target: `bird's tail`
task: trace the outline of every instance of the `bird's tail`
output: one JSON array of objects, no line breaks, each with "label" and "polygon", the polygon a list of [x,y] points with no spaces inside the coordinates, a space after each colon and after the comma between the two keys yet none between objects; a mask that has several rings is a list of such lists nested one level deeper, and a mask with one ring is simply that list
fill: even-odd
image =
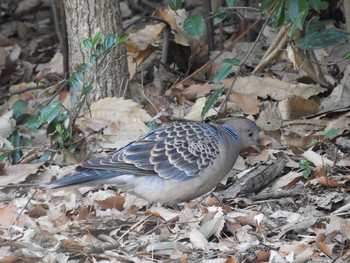
[{"label": "bird's tail", "polygon": [[71,186],[85,183],[90,185],[96,182],[103,184],[103,181],[116,177],[120,175],[118,172],[114,171],[106,170],[89,169],[82,172],[53,181],[42,185],[42,187],[48,189],[52,189],[67,186]]}]

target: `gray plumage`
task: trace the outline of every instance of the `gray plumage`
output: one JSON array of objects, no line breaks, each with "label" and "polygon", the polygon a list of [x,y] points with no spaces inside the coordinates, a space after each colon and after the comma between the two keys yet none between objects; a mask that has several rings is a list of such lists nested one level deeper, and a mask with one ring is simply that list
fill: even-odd
[{"label": "gray plumage", "polygon": [[159,202],[165,204],[174,204],[184,201],[188,201],[204,194],[213,189],[227,175],[234,165],[241,150],[246,147],[252,146],[259,151],[257,146],[258,138],[258,130],[254,122],[244,118],[233,118],[221,125],[214,125],[190,121],[177,122],[166,124],[150,133],[118,150],[111,156],[91,159],[81,164],[84,171],[49,183],[44,186],[49,189],[73,185],[81,186],[86,184],[91,185],[113,184],[122,191],[129,191],[151,202]]}]

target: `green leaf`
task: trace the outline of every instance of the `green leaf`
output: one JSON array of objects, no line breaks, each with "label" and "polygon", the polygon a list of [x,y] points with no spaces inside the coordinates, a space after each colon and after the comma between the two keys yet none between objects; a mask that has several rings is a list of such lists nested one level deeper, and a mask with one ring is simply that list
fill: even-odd
[{"label": "green leaf", "polygon": [[[289,16],[292,22],[295,23],[295,22],[299,23],[300,18],[301,14],[307,13],[308,11],[309,6],[307,1],[303,0],[288,0],[288,8]],[[302,27],[300,27],[298,28],[302,29]],[[302,26],[302,24],[300,25]]]},{"label": "green leaf", "polygon": [[307,11],[302,11],[296,18],[295,16],[295,21],[293,21],[288,31],[288,36],[291,37],[296,29],[297,28],[301,29],[302,30],[308,11],[306,10]]},{"label": "green leaf", "polygon": [[10,152],[6,152],[0,155],[0,162],[4,161],[8,156],[9,156]]},{"label": "green leaf", "polygon": [[320,20],[322,21],[317,21],[308,23],[306,30],[306,34],[311,34],[324,30],[326,25],[326,21],[324,20]]},{"label": "green leaf", "polygon": [[23,100],[18,100],[14,102],[12,106],[13,114],[13,118],[17,120],[17,119],[19,116],[28,105],[28,102]]},{"label": "green leaf", "polygon": [[83,63],[79,64],[76,68],[77,71],[85,72],[90,70],[90,66],[86,63]]},{"label": "green leaf", "polygon": [[72,87],[74,90],[79,91],[81,87],[80,81],[78,81],[73,75],[69,78],[68,82],[71,88]]},{"label": "green leaf", "polygon": [[226,0],[226,5],[229,7],[235,7],[237,4],[239,0]]},{"label": "green leaf", "polygon": [[96,53],[98,57],[102,54],[104,50],[105,50],[104,45],[103,43],[98,43],[96,47]]},{"label": "green leaf", "polygon": [[125,36],[118,37],[115,39],[115,43],[118,44],[126,42],[127,38],[128,40],[128,35],[123,35]]},{"label": "green leaf", "polygon": [[82,95],[86,95],[92,91],[93,87],[92,85],[89,85],[83,89],[82,94]]},{"label": "green leaf", "polygon": [[307,160],[304,159],[299,161],[299,167],[302,171],[303,169],[303,175],[306,180],[311,174],[312,170],[309,165],[307,161]]},{"label": "green leaf", "polygon": [[182,0],[168,0],[169,7],[174,11],[175,11],[179,10],[182,5],[184,1]]},{"label": "green leaf", "polygon": [[213,107],[217,100],[222,94],[225,90],[225,89],[226,88],[222,87],[213,92],[206,101],[202,111],[201,114],[202,119],[205,115],[209,110],[209,109]]},{"label": "green leaf", "polygon": [[309,5],[307,1],[303,0],[288,0],[288,11],[289,17],[292,23],[292,24],[288,32],[288,36],[292,36],[296,28],[298,28],[302,31],[303,27],[308,11]]},{"label": "green leaf", "polygon": [[241,61],[238,59],[224,59],[223,62],[232,64],[233,65],[240,65]]},{"label": "green leaf", "polygon": [[302,49],[307,50],[319,49],[331,46],[345,41],[348,39],[349,33],[348,33],[337,28],[328,28],[330,29],[323,30],[323,31],[312,34],[307,35],[299,40],[297,44],[298,44],[298,47]]},{"label": "green leaf", "polygon": [[106,38],[104,42],[104,45],[107,50],[111,48],[112,48],[113,45],[115,40],[115,36],[113,34],[109,34]]},{"label": "green leaf", "polygon": [[300,160],[299,163],[299,168],[303,170],[309,168],[309,164],[308,164],[307,160],[303,159],[304,160]]},{"label": "green leaf", "polygon": [[330,4],[326,1],[318,0],[309,0],[310,6],[319,13],[323,10],[324,10],[328,9],[329,5]]},{"label": "green leaf", "polygon": [[45,154],[44,154],[40,157],[38,161],[41,162],[45,162],[49,160],[50,160],[51,156],[52,158],[53,152],[47,151],[46,150]]},{"label": "green leaf", "polygon": [[310,177],[312,171],[309,167],[309,169],[305,169],[303,172],[303,177],[306,179]]},{"label": "green leaf", "polygon": [[276,3],[276,2],[280,0],[262,0],[261,3],[260,8],[260,12],[263,14],[267,13]]},{"label": "green leaf", "polygon": [[203,16],[199,14],[187,18],[184,22],[184,29],[187,35],[196,38],[194,39],[198,39],[203,35],[205,27],[205,21]]},{"label": "green leaf", "polygon": [[61,137],[62,138],[62,142],[64,142],[68,137],[68,133],[65,127],[60,123],[56,123],[56,130]]},{"label": "green leaf", "polygon": [[68,148],[68,150],[70,153],[74,153],[76,151],[77,145],[76,144],[72,144],[74,145],[70,145]]},{"label": "green leaf", "polygon": [[95,45],[100,39],[103,33],[101,31],[97,33],[94,37],[92,41],[92,45],[95,46]]},{"label": "green leaf", "polygon": [[216,25],[220,23],[222,21],[227,17],[227,13],[225,9],[226,8],[220,7],[217,9],[216,9],[213,15],[214,15],[214,25]]},{"label": "green leaf", "polygon": [[33,115],[29,114],[20,114],[16,120],[17,125],[22,125],[27,124],[29,128],[33,131],[35,131],[37,130],[36,126],[37,127],[39,122],[37,117]]},{"label": "green leaf", "polygon": [[214,77],[213,81],[214,83],[218,83],[220,82],[228,76],[232,69],[233,65],[234,64],[228,63],[223,63],[219,69]]},{"label": "green leaf", "polygon": [[83,45],[87,48],[91,50],[93,47],[92,41],[90,39],[87,39],[83,40]]},{"label": "green leaf", "polygon": [[350,57],[350,51],[347,52],[342,55],[343,60],[344,59],[348,59],[349,61]]},{"label": "green leaf", "polygon": [[38,128],[40,125],[39,120],[39,116],[36,117],[36,116],[29,115],[27,120],[26,121],[27,124],[29,129],[35,133],[38,133]]},{"label": "green leaf", "polygon": [[[9,138],[8,138],[14,148],[19,147],[20,145],[20,137],[18,132],[16,130],[15,132],[11,134]],[[12,160],[12,164],[18,164],[21,158],[21,153],[19,149],[16,149],[12,151],[10,155]]]},{"label": "green leaf", "polygon": [[280,0],[276,9],[275,14],[276,12],[276,17],[273,23],[273,26],[277,28],[284,24],[286,22],[285,19],[285,0]]},{"label": "green leaf", "polygon": [[78,103],[78,97],[75,95],[74,94],[71,98],[71,103],[74,105]]},{"label": "green leaf", "polygon": [[339,129],[334,129],[334,128],[330,130],[324,135],[325,140],[326,139],[330,139],[338,135],[339,131]]},{"label": "green leaf", "polygon": [[319,142],[317,139],[312,139],[310,143],[307,147],[309,148],[314,146],[315,145]]},{"label": "green leaf", "polygon": [[97,56],[94,54],[91,55],[89,60],[91,61],[89,62],[93,64],[96,63],[97,59]]},{"label": "green leaf", "polygon": [[83,72],[77,71],[78,72],[74,72],[72,75],[73,77],[74,78],[80,82],[82,82],[84,80],[84,76]]},{"label": "green leaf", "polygon": [[61,108],[61,104],[62,104],[60,100],[55,100],[57,101],[52,101],[49,105],[45,107],[41,110],[39,115],[40,121],[40,126],[45,123],[49,123],[55,118],[56,118],[59,113]]}]

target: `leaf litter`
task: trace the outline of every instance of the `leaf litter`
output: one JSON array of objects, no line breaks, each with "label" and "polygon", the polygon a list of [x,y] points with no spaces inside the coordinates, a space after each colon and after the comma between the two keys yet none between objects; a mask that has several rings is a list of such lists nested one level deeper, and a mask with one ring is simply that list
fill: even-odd
[{"label": "leaf litter", "polygon": [[[175,116],[202,121],[202,110],[212,91],[231,86],[232,80],[230,76],[218,84],[191,82],[168,89],[166,100],[151,96],[136,103],[129,100],[111,98],[98,101],[76,123],[86,142],[82,150],[70,155],[69,162],[59,151],[54,163],[36,162],[42,154],[41,148],[49,142],[44,134],[35,135],[25,127],[20,128],[22,136],[35,137],[32,150],[26,153],[19,164],[11,165],[7,163],[0,171],[1,200],[0,215],[1,262],[29,261],[42,262],[155,262],[295,262],[347,262],[349,258],[350,225],[349,216],[349,135],[348,64],[341,64],[345,75],[336,84],[331,94],[324,96],[327,89],[319,85],[300,82],[289,82],[281,77],[239,76],[228,99],[228,109],[256,117],[258,125],[264,130],[261,154],[242,158],[238,161],[232,174],[219,188],[203,197],[172,208],[153,206],[134,196],[119,192],[110,185],[100,189],[89,187],[48,191],[37,189],[36,185],[74,173],[77,164],[91,156],[105,155],[135,139],[149,130],[148,124],[156,114],[151,114],[149,99],[157,105],[157,113],[166,108],[170,117]],[[10,38],[13,22],[10,18],[2,29],[4,38],[0,39],[1,84],[7,87],[6,93],[1,89],[0,96],[7,98],[0,107],[0,143],[12,145],[7,139],[15,127],[9,105],[21,98],[29,103],[28,111],[34,111],[44,101],[50,100],[53,93],[49,90],[28,90],[37,85],[33,80],[50,83],[62,73],[62,55],[55,50],[56,41],[49,37],[50,28],[46,22],[46,34],[29,36],[36,21],[16,24],[21,40]],[[129,64],[132,76],[138,79],[137,66],[148,60],[158,47],[164,24],[148,25],[129,38],[128,52],[135,57]],[[249,175],[254,169],[286,160],[279,178],[260,189],[236,196],[228,191],[239,179]],[[168,22],[174,31],[174,42],[181,47],[190,46],[192,53],[201,56],[199,42],[191,41],[179,28],[187,12],[176,13],[165,9],[158,9],[155,14]],[[33,13],[38,8],[47,11],[44,1],[25,0],[18,5],[16,13]],[[279,60],[272,68],[277,76],[282,75],[278,70],[292,67],[290,62]],[[225,97],[221,95],[205,117],[216,115]],[[207,79],[213,78],[221,63],[216,61],[207,72]],[[247,64],[256,65],[263,54],[258,48]],[[304,159],[311,169],[308,179],[298,165]],[[50,39],[49,48],[45,51],[40,50],[40,42],[44,38]],[[228,58],[236,57],[241,49],[234,49],[224,55]],[[289,71],[288,78],[300,78],[300,73]],[[68,96],[63,90],[60,94],[62,100]],[[15,63],[19,63],[24,70],[19,71]],[[10,11],[11,7],[5,4],[4,11]],[[30,41],[29,45],[23,45],[22,40]],[[336,130],[332,136],[327,136],[331,130]],[[154,70],[148,67],[145,74]],[[222,187],[227,194],[222,196]],[[42,52],[40,57],[32,56]],[[33,65],[38,65],[34,72]]]}]

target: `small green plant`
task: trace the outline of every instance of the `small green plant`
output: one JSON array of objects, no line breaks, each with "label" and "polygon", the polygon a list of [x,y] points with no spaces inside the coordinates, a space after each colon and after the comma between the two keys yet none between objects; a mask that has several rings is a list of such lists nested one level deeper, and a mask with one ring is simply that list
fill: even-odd
[{"label": "small green plant", "polygon": [[0,156],[0,161],[10,158],[12,164],[17,164],[23,155],[27,151],[26,147],[20,147],[23,142],[27,145],[31,144],[30,140],[22,138],[19,131],[19,126],[26,125],[34,134],[38,134],[40,129],[46,129],[46,134],[51,140],[51,144],[38,161],[46,161],[51,158],[53,152],[62,149],[67,149],[71,152],[75,151],[77,145],[76,143],[78,139],[77,135],[74,131],[74,125],[76,120],[79,116],[83,107],[87,102],[87,98],[93,88],[93,79],[87,76],[93,71],[95,75],[98,70],[100,63],[109,52],[117,45],[126,41],[128,36],[119,37],[109,34],[102,40],[103,33],[99,32],[92,39],[85,39],[83,42],[84,47],[90,50],[89,63],[82,63],[76,67],[76,71],[72,74],[68,80],[68,84],[74,90],[73,94],[79,94],[71,96],[71,107],[65,108],[60,100],[53,100],[46,106],[42,108],[35,114],[24,113],[29,103],[23,100],[18,100],[13,103],[12,107],[13,113],[13,117],[16,121],[17,128],[8,138],[15,150],[5,150]]},{"label": "small green plant", "polygon": [[[308,146],[309,148],[313,147],[319,144],[321,148],[322,146],[322,144],[327,140],[329,140],[333,138],[339,134],[339,130],[337,129],[331,129],[323,136],[321,140],[319,140],[313,139],[309,145]],[[309,178],[312,172],[312,169],[309,163],[306,159],[303,159],[299,161],[299,167],[302,172],[303,170],[303,175],[305,179]],[[321,155],[322,161],[323,161],[323,155]],[[324,162],[323,162],[323,166],[325,166]],[[324,170],[327,171],[327,169]]]},{"label": "small green plant", "polygon": [[303,172],[303,177],[306,179],[310,177],[312,170],[307,160],[304,159],[299,161],[299,167]]}]

